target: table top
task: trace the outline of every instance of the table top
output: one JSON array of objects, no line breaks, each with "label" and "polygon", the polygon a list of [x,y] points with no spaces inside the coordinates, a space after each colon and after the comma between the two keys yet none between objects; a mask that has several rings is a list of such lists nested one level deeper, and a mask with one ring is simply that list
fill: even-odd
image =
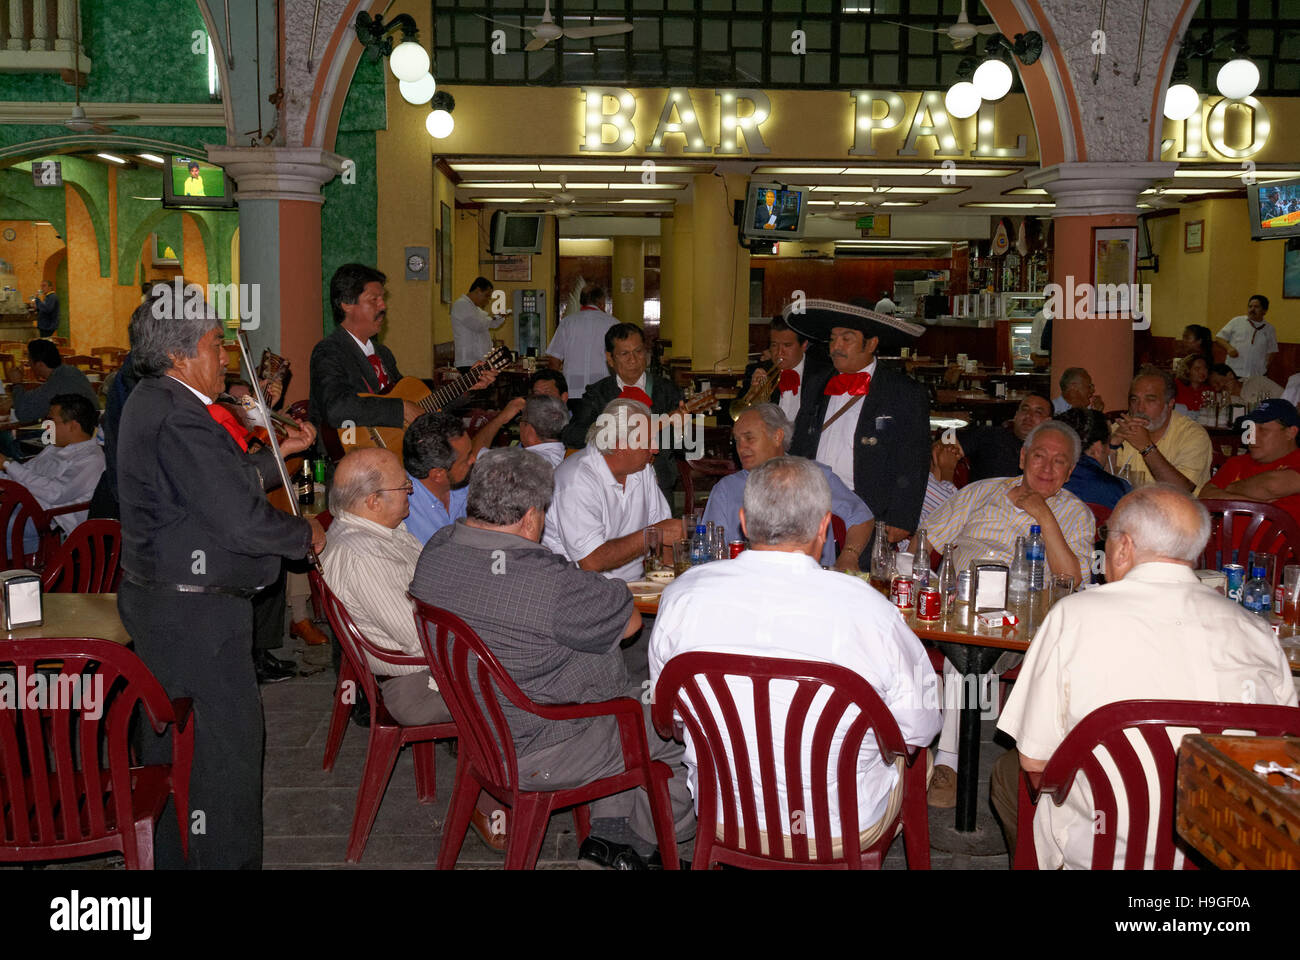
[{"label": "table top", "polygon": [[118,612],[115,593],[98,594],[44,593],[43,598],[43,624],[5,632],[0,626],[0,639],[83,638],[103,639],[126,646],[131,642]]},{"label": "table top", "polygon": [[1021,391],[1009,391],[1005,397],[992,397],[981,391],[965,391],[941,389],[936,391],[936,400],[940,404],[987,405],[1012,404],[1019,402],[1028,393]]}]

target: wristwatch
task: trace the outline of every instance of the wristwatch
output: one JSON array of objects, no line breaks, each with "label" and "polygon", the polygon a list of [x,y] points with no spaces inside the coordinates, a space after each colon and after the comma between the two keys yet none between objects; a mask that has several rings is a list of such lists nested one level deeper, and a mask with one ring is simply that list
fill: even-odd
[{"label": "wristwatch", "polygon": [[1157,447],[1155,442],[1151,442],[1144,448],[1140,452],[1140,456],[1144,458],[1153,450]]}]

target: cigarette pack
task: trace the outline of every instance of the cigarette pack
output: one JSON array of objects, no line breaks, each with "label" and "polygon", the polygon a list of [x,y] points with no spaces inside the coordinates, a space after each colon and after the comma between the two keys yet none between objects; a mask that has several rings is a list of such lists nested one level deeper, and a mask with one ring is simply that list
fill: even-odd
[{"label": "cigarette pack", "polygon": [[980,626],[990,627],[1012,626],[1018,624],[1018,618],[1008,610],[984,611],[977,614],[977,621]]}]

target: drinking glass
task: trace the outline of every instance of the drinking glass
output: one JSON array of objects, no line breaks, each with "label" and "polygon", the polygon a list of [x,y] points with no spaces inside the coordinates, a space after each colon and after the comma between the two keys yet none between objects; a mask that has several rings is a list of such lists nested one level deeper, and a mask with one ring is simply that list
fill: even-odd
[{"label": "drinking glass", "polygon": [[689,540],[678,540],[673,544],[674,562],[674,572],[676,576],[680,576],[691,568],[691,544]]},{"label": "drinking glass", "polygon": [[1053,604],[1070,595],[1074,590],[1074,581],[1072,577],[1067,575],[1053,575],[1051,585],[1051,598]]},{"label": "drinking glass", "polygon": [[645,572],[649,573],[658,570],[660,566],[662,542],[662,530],[655,525],[644,529],[645,557]]},{"label": "drinking glass", "polygon": [[1265,568],[1264,579],[1269,585],[1271,592],[1275,586],[1275,581],[1277,558],[1275,554],[1267,553],[1260,551],[1252,551],[1250,561],[1250,567],[1247,571],[1248,580],[1253,574],[1253,566],[1259,566]]},{"label": "drinking glass", "polygon": [[1295,627],[1300,625],[1300,565],[1290,564],[1283,567],[1283,619],[1289,625]]},{"label": "drinking glass", "polygon": [[713,559],[716,560],[726,559],[728,555],[727,551],[727,547],[725,526],[720,524],[712,526],[710,546]]},{"label": "drinking glass", "polygon": [[687,539],[690,539],[693,535],[700,515],[694,511],[688,511],[683,513],[684,533]]}]

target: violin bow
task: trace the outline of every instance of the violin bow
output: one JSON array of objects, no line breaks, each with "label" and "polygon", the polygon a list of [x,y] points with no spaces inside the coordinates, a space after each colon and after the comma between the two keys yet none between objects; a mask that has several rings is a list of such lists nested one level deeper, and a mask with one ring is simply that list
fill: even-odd
[{"label": "violin bow", "polygon": [[[302,517],[301,511],[273,425],[272,415],[264,395],[245,332],[239,328],[236,335],[243,361],[250,374],[250,385],[253,396],[264,423],[268,425],[268,445],[273,452],[277,467],[293,514],[298,517]],[[324,575],[323,567],[316,552],[309,546],[308,557],[318,572]]]}]

